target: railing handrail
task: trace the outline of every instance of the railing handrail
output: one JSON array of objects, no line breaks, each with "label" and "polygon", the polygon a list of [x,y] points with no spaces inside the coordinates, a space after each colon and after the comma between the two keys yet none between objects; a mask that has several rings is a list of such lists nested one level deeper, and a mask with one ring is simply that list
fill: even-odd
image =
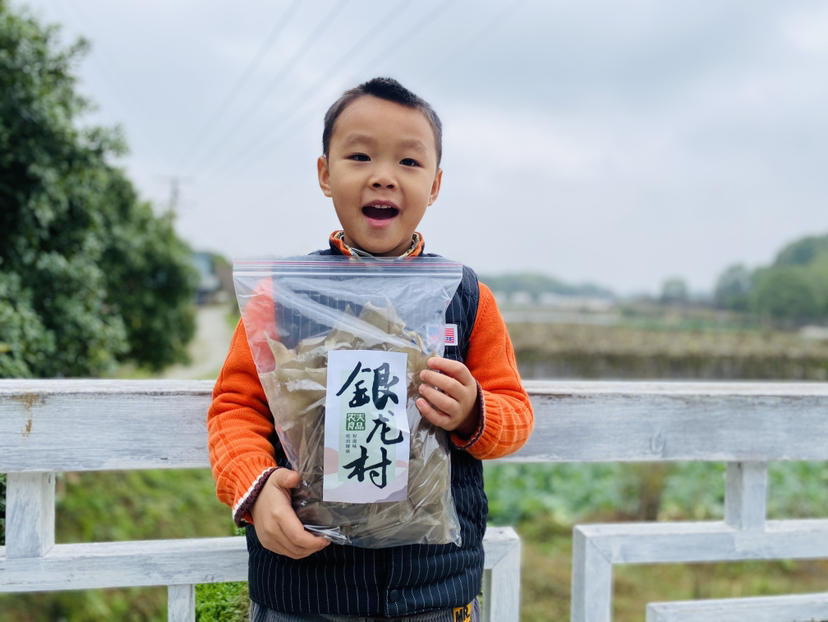
[{"label": "railing handrail", "polygon": [[[55,544],[55,473],[65,471],[208,467],[205,420],[213,383],[209,381],[0,380],[0,473],[8,473],[6,515],[6,546],[0,546],[0,593],[161,585],[168,587],[168,619],[172,622],[195,622],[195,584],[244,580],[247,575],[247,552],[244,537]],[[483,621],[517,622],[519,615],[520,539],[510,526],[488,529],[483,544],[485,551]]]},{"label": "railing handrail", "polygon": [[[828,520],[766,521],[767,462],[777,460],[828,459],[828,383],[566,382],[526,382],[536,415],[536,429],[526,446],[505,461],[530,462],[727,461],[725,520],[701,523],[593,525],[574,528],[572,622],[608,622],[611,618],[612,568],[615,563],[763,559],[775,557],[808,558],[828,556]],[[9,473],[7,547],[0,547],[0,592],[124,585],[168,584],[170,621],[191,622],[195,619],[194,583],[243,577],[245,550],[241,539],[219,539],[54,545],[54,472],[69,471],[207,467],[206,412],[213,385],[212,381],[0,380],[0,472]],[[520,540],[511,528],[499,528],[486,533],[485,620],[518,620]],[[214,571],[218,548],[224,553],[223,574]]]},{"label": "railing handrail", "polygon": [[[502,461],[527,462],[605,462],[698,460],[725,461],[828,460],[828,383],[795,383],[599,382],[535,381],[526,383],[536,415],[536,428],[527,446]],[[152,380],[0,380],[0,472],[52,472],[120,469],[207,468],[205,415],[214,382],[210,381]]]}]

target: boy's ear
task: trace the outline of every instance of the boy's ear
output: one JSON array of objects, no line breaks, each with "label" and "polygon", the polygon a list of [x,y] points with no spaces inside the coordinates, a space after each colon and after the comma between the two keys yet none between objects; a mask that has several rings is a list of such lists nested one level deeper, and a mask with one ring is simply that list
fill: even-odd
[{"label": "boy's ear", "polygon": [[317,164],[319,184],[326,197],[331,197],[330,175],[329,171],[327,158],[323,155],[318,158]]},{"label": "boy's ear", "polygon": [[441,185],[442,173],[442,169],[438,169],[436,173],[434,181],[431,190],[428,203],[429,207],[437,199],[440,189]]}]

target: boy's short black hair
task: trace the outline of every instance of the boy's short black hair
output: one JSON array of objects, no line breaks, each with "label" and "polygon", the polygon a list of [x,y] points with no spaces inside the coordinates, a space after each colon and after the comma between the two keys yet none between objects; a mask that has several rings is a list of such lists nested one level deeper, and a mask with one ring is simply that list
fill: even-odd
[{"label": "boy's short black hair", "polygon": [[362,96],[369,95],[419,110],[426,116],[434,133],[437,156],[437,165],[439,169],[442,152],[442,126],[439,118],[431,106],[424,100],[403,86],[397,81],[391,78],[377,77],[346,91],[328,110],[325,116],[322,141],[323,153],[328,158],[331,139],[335,122],[348,105]]}]

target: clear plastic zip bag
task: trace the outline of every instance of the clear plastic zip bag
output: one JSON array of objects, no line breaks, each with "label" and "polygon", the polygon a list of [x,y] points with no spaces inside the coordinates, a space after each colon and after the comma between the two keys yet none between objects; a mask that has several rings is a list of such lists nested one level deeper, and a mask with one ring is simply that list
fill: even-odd
[{"label": "clear plastic zip bag", "polygon": [[450,454],[446,432],[422,418],[414,402],[419,397],[420,374],[430,356],[444,355],[445,311],[462,278],[462,265],[439,258],[383,259],[312,255],[294,258],[241,261],[233,264],[236,292],[249,343],[280,442],[290,464],[300,475],[300,483],[292,492],[293,507],[306,529],[338,543],[375,548],[412,544],[461,544],[460,528],[451,492]]}]

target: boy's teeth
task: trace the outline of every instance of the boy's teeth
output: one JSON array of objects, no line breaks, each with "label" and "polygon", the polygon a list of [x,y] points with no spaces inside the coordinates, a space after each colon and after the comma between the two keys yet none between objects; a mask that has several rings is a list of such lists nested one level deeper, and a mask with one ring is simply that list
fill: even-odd
[{"label": "boy's teeth", "polygon": [[398,212],[398,209],[391,205],[366,205],[363,209],[363,213],[370,218],[383,219],[387,219],[394,218]]}]

